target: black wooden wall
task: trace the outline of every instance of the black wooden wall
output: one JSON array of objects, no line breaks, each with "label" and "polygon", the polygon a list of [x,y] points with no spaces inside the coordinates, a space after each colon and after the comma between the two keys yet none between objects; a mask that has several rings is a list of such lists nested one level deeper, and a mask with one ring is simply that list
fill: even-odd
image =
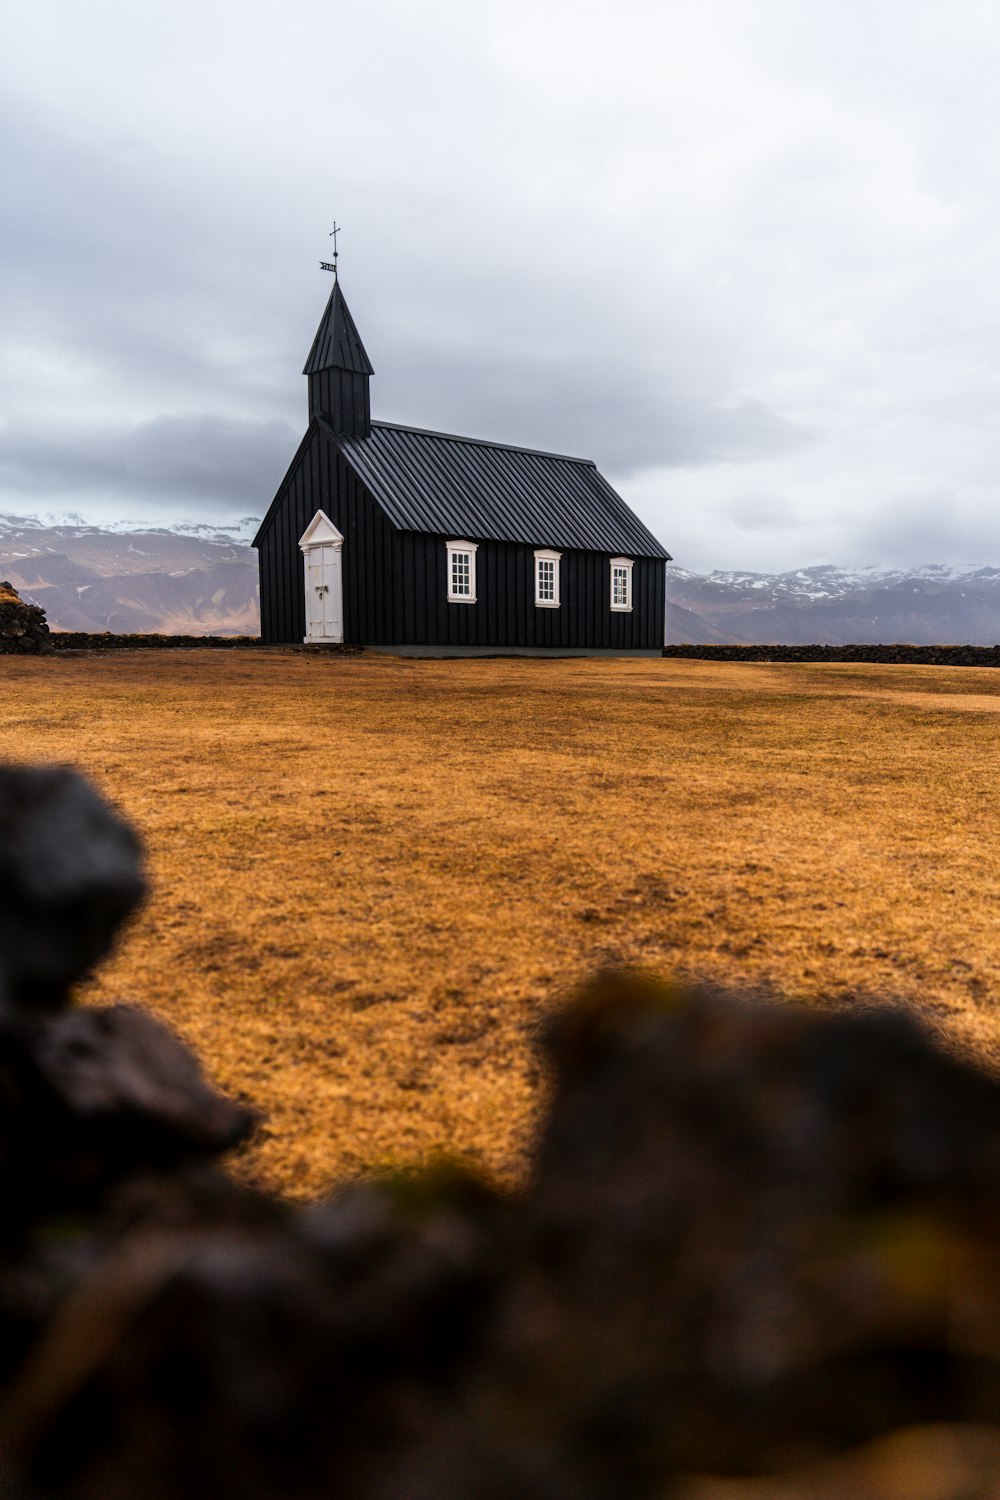
[{"label": "black wooden wall", "polygon": [[[631,612],[610,611],[610,555],[589,552],[562,551],[559,609],[535,606],[534,549],[526,545],[493,541],[480,541],[476,555],[476,604],[448,603],[446,540],[475,540],[401,532],[394,618],[397,644],[441,644],[486,647],[506,646],[621,650],[662,648],[664,640],[665,562],[659,559],[636,559],[633,571],[633,607]],[[540,538],[539,548],[549,544]]]},{"label": "black wooden wall", "polygon": [[[633,608],[630,613],[610,611],[610,556],[592,552],[562,551],[559,609],[535,607],[533,547],[520,544],[481,540],[477,553],[477,603],[448,603],[446,540],[476,540],[397,531],[341,456],[333,439],[314,425],[289,472],[259,540],[262,641],[269,643],[302,642],[305,631],[303,563],[298,541],[318,509],[323,509],[345,537],[343,560],[345,642],[354,644],[659,650],[664,642],[665,564],[662,559],[636,559],[633,574]],[[539,547],[550,545],[548,538],[539,538]]]},{"label": "black wooden wall", "polygon": [[343,553],[344,628],[346,643],[392,644],[391,600],[396,532],[321,428],[313,427],[286,478],[258,541],[260,574],[261,638],[266,643],[302,643],[305,632],[304,569],[299,540],[318,509],[323,509],[345,538]]},{"label": "black wooden wall", "polygon": [[357,436],[369,436],[371,431],[369,376],[332,367],[313,373],[309,378],[309,417],[324,416],[334,431]]}]

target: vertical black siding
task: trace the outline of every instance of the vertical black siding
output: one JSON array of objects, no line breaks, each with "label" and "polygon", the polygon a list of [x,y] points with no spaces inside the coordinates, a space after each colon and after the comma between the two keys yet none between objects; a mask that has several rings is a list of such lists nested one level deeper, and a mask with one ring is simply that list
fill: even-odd
[{"label": "vertical black siding", "polygon": [[396,644],[606,649],[610,650],[661,649],[664,639],[665,561],[638,557],[633,564],[633,610],[621,613],[610,609],[610,555],[576,550],[562,551],[559,609],[541,608],[534,605],[534,549],[520,544],[481,540],[476,555],[477,580],[475,604],[447,603],[447,540],[464,540],[409,532],[396,534],[396,567],[400,604]]},{"label": "vertical black siding", "polygon": [[394,644],[399,638],[393,611],[394,529],[326,436],[316,429],[288,477],[258,545],[261,581],[261,639],[267,643],[301,643],[305,634],[304,563],[298,541],[318,509],[322,508],[343,535],[344,642],[360,644]]},{"label": "vertical black siding", "polygon": [[364,374],[331,367],[319,371],[309,376],[309,417],[324,416],[334,431],[357,437],[370,437],[371,429],[369,377]]}]

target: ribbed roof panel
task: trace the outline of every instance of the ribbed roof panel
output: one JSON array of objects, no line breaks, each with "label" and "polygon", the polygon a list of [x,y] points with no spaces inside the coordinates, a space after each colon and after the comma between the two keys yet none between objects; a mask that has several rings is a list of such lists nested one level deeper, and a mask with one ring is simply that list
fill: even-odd
[{"label": "ribbed roof panel", "polygon": [[373,370],[340,288],[336,280],[303,371],[304,375],[311,375],[328,368],[336,368],[360,374],[372,375]]},{"label": "ribbed roof panel", "polygon": [[333,434],[345,457],[396,527],[402,530],[451,535],[456,538],[487,539],[669,559],[667,552],[589,461],[374,421],[369,438]]}]

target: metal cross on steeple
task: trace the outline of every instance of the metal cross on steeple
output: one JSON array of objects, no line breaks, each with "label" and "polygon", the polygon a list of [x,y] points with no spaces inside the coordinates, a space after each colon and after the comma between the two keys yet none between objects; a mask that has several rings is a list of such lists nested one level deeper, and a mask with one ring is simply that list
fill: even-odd
[{"label": "metal cross on steeple", "polygon": [[333,258],[332,262],[320,261],[320,268],[324,270],[331,271],[336,279],[338,250],[337,245],[337,236],[341,229],[334,220],[333,228],[328,237],[334,237],[334,245]]}]

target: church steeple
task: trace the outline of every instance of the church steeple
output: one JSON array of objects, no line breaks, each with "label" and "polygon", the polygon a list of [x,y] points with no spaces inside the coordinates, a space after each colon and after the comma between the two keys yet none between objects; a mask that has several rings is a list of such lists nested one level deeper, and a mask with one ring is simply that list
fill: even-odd
[{"label": "church steeple", "polygon": [[368,437],[371,431],[369,380],[373,370],[336,277],[331,294],[303,371],[309,382],[309,416],[324,416],[335,431],[354,436]]}]

